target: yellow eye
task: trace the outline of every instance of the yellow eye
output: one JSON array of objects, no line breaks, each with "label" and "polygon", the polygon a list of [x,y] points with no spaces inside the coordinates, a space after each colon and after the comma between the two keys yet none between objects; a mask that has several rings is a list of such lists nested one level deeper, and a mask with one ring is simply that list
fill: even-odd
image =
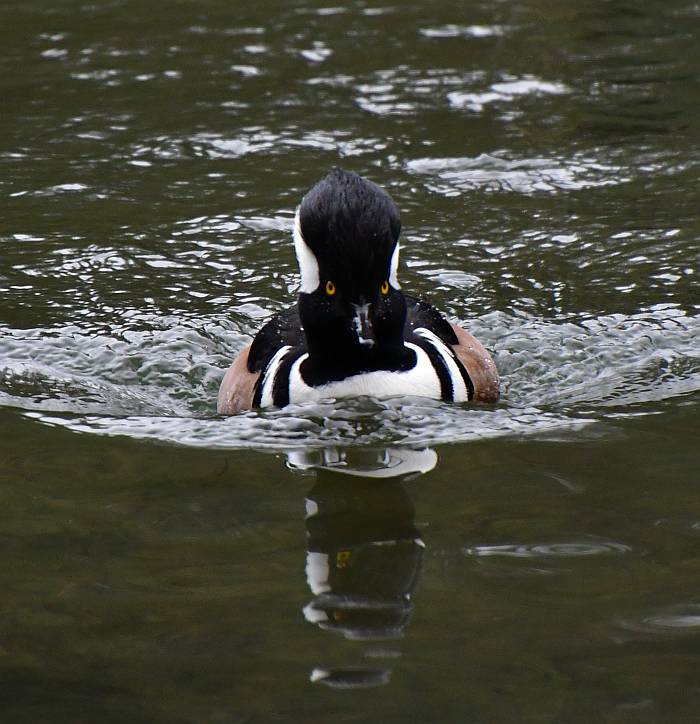
[{"label": "yellow eye", "polygon": [[336,293],[336,288],[333,282],[329,280],[326,284],[325,289],[327,295],[332,296]]},{"label": "yellow eye", "polygon": [[383,295],[387,295],[389,292],[389,285],[387,281],[384,281],[381,286],[380,290]]}]

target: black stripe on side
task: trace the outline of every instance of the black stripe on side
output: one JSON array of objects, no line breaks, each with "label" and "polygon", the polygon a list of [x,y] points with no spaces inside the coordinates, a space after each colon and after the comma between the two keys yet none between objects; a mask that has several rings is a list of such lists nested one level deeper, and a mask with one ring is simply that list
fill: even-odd
[{"label": "black stripe on side", "polygon": [[441,391],[441,399],[449,402],[454,401],[454,388],[449,370],[442,356],[431,342],[422,337],[416,335],[414,342],[416,344],[425,351],[439,379]]},{"label": "black stripe on side", "polygon": [[463,379],[467,390],[468,397],[468,401],[472,401],[474,397],[475,391],[474,384],[465,367],[460,360],[456,354],[452,354],[455,361]]},{"label": "black stripe on side", "polygon": [[[262,396],[266,381],[272,372],[270,366],[278,350],[273,354],[270,358],[255,384],[252,407],[256,408],[260,408],[262,400]],[[274,379],[272,380],[273,386],[273,405],[274,403],[274,384],[276,381],[281,366],[284,360],[289,354],[291,350],[287,350],[281,361],[277,366]]]},{"label": "black stripe on side", "polygon": [[261,399],[263,387],[265,376],[265,371],[263,371],[258,377],[254,387],[254,391],[252,405],[253,408],[259,408],[261,403]]},{"label": "black stripe on side", "polygon": [[[288,405],[290,400],[289,379],[292,364],[298,359],[302,352],[300,349],[291,349],[286,352],[277,366],[272,383],[272,402],[275,407],[283,407]],[[272,372],[267,369],[265,369],[258,379],[254,388],[253,407],[259,408],[261,404],[264,385],[268,375]]]},{"label": "black stripe on side", "polygon": [[283,358],[279,365],[273,381],[272,392],[272,400],[274,405],[279,408],[285,407],[290,401],[290,373],[292,365],[296,362],[302,353],[299,349],[291,349]]}]

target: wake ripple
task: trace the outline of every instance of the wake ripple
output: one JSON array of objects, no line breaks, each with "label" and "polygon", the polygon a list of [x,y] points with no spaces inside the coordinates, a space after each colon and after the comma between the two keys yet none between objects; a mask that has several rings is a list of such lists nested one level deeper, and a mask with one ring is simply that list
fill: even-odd
[{"label": "wake ripple", "polygon": [[502,402],[494,406],[451,405],[419,398],[372,400],[330,401],[221,418],[214,412],[218,384],[232,356],[248,342],[250,336],[220,319],[153,318],[142,314],[140,330],[126,323],[109,331],[78,326],[23,330],[0,328],[0,404],[22,409],[32,418],[79,432],[133,437],[191,446],[279,450],[316,449],[332,446],[383,445],[421,446],[511,435],[544,434],[586,426],[608,417],[656,413],[663,401],[700,391],[700,318],[674,305],[660,305],[636,314],[590,317],[574,322],[559,322],[524,314],[488,313],[467,325],[493,352],[502,377]]}]

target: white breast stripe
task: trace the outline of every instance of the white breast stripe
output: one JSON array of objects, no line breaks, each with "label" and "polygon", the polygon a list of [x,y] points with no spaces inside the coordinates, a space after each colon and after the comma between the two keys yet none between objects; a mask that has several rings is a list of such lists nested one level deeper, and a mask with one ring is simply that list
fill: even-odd
[{"label": "white breast stripe", "polygon": [[304,360],[308,359],[308,353],[304,353],[291,365],[289,376],[289,394],[290,402],[300,402],[308,400],[316,399],[313,395],[313,389],[304,382],[301,376],[299,369]]},{"label": "white breast stripe", "polygon": [[442,358],[446,365],[452,382],[453,390],[454,402],[463,402],[468,400],[468,391],[462,375],[452,354],[444,342],[431,331],[425,328],[417,328],[413,331],[421,337],[430,343]]},{"label": "white breast stripe", "polygon": [[440,399],[441,391],[439,379],[427,354],[417,345],[406,342],[406,346],[414,350],[417,357],[416,366],[403,372],[373,371],[352,376],[345,379],[314,387],[309,386],[303,379],[299,368],[308,355],[303,355],[290,366],[290,401],[296,403],[332,398],[343,398],[365,396],[380,398],[408,396],[419,396]]},{"label": "white breast stripe", "polygon": [[295,250],[300,271],[301,281],[300,291],[303,293],[310,293],[314,291],[318,288],[320,281],[319,267],[318,262],[314,254],[304,239],[300,225],[300,212],[298,208],[295,216],[293,237]]},{"label": "white breast stripe", "polygon": [[272,395],[275,378],[282,360],[286,354],[291,349],[291,345],[285,345],[277,351],[268,364],[264,372],[260,405],[261,408],[273,405]]},{"label": "white breast stripe", "polygon": [[397,278],[398,271],[400,248],[398,240],[391,258],[390,265],[390,271],[389,282],[392,287],[397,290],[401,288]]}]

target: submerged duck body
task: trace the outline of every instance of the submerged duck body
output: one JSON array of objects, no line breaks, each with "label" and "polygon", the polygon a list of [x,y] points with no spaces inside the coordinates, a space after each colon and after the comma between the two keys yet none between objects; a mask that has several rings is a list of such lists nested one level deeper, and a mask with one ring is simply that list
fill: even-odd
[{"label": "submerged duck body", "polygon": [[219,391],[218,412],[231,415],[250,408],[277,406],[329,398],[419,396],[458,402],[474,401],[491,402],[498,400],[499,382],[495,364],[483,346],[465,330],[450,323],[429,303],[403,294],[398,281],[400,219],[398,210],[386,191],[356,174],[336,168],[307,193],[296,214],[293,240],[302,278],[298,303],[271,318],[235,360],[224,377]]}]

